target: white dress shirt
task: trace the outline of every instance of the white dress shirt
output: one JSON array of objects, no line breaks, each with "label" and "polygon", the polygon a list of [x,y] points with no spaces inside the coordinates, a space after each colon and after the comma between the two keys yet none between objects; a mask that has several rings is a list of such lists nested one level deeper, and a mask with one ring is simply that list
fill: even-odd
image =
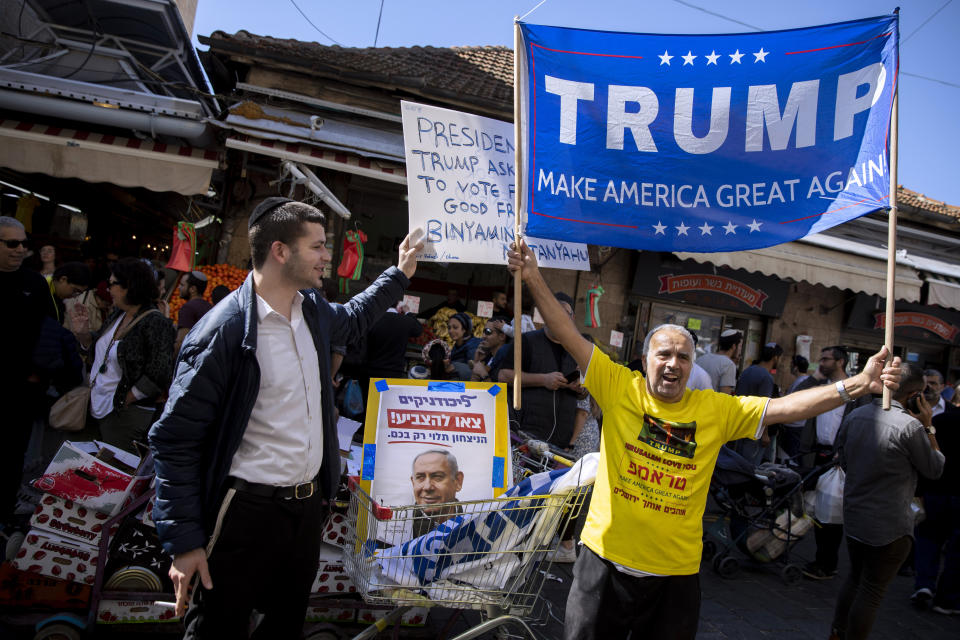
[{"label": "white dress shirt", "polygon": [[272,309],[264,299],[257,294],[258,327],[256,355],[260,369],[260,383],[258,395],[240,445],[232,460],[229,475],[251,482],[279,486],[288,486],[310,481],[316,476],[323,460],[323,430],[320,377],[318,356],[313,339],[302,312],[303,295],[298,293],[293,303],[290,321]]}]

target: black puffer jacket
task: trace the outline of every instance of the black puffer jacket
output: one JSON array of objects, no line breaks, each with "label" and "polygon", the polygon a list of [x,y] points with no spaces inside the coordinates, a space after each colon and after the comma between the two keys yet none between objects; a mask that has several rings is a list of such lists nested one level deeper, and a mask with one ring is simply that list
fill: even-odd
[{"label": "black puffer jacket", "polygon": [[[233,457],[240,445],[259,391],[260,371],[257,359],[257,316],[256,297],[251,274],[241,287],[204,315],[185,338],[179,355],[175,377],[162,417],[150,428],[149,439],[157,471],[157,497],[153,515],[163,548],[173,555],[205,546],[214,526],[219,506],[227,490],[226,481]],[[339,448],[333,414],[333,393],[330,384],[330,346],[356,342],[391,305],[397,303],[410,281],[398,268],[390,267],[368,288],[344,305],[326,303],[317,290],[304,291],[303,315],[312,334],[319,361],[322,399],[324,457],[319,473],[322,496],[330,499],[336,491],[340,473]]]},{"label": "black puffer jacket", "polygon": [[[142,306],[134,318],[135,323],[117,344],[117,356],[122,375],[115,392],[113,406],[116,411],[125,407],[127,393],[135,386],[146,396],[134,404],[146,407],[155,406],[169,386],[173,373],[174,345],[176,330],[171,321],[156,310],[156,305]],[[116,310],[103,325],[101,331],[94,336],[95,341],[114,324],[122,312]]]}]

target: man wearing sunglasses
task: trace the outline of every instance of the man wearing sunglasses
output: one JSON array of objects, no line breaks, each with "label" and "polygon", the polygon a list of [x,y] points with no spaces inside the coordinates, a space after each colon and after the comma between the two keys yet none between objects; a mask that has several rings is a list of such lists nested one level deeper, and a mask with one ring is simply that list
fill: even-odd
[{"label": "man wearing sunglasses", "polygon": [[13,514],[34,413],[44,394],[33,366],[33,353],[44,316],[56,317],[56,312],[46,280],[39,274],[21,266],[28,253],[26,232],[22,224],[14,218],[0,215],[0,302],[4,311],[0,316],[0,336],[4,336],[3,355],[4,366],[0,368],[0,406],[4,407],[4,443],[0,450],[0,521],[7,523]]},{"label": "man wearing sunglasses", "polygon": [[492,319],[487,322],[483,331],[484,337],[475,357],[472,375],[473,381],[496,381],[500,365],[506,353],[503,348],[509,341],[509,337],[503,332],[504,320],[500,319]]}]

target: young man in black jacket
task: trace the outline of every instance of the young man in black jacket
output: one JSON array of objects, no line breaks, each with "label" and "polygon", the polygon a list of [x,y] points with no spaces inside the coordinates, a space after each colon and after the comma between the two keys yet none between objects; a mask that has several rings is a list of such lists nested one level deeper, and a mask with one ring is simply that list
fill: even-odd
[{"label": "young man in black jacket", "polygon": [[333,414],[333,390],[330,374],[331,344],[349,344],[363,334],[403,292],[415,270],[417,246],[410,246],[409,237],[400,244],[399,269],[391,267],[368,288],[343,306],[325,302],[320,291],[322,271],[329,263],[323,215],[312,206],[276,197],[266,199],[250,214],[249,229],[253,271],[242,286],[202,318],[184,340],[165,412],[149,433],[156,464],[157,498],[154,516],[163,548],[174,556],[170,575],[176,589],[178,614],[186,610],[190,583],[198,575],[201,587],[194,589],[184,621],[188,638],[247,637],[252,610],[263,614],[256,637],[300,638],[310,587],[316,572],[325,500],[334,497],[340,473],[339,449]]}]

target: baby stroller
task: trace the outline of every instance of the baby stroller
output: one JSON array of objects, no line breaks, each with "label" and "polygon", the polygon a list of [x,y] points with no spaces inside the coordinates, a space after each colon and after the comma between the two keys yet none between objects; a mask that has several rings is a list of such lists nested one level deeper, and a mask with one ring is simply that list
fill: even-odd
[{"label": "baby stroller", "polygon": [[805,515],[802,496],[803,477],[796,471],[782,464],[766,463],[756,466],[728,446],[722,446],[710,487],[710,495],[717,508],[715,513],[705,516],[703,554],[704,559],[712,560],[714,569],[723,577],[730,578],[738,571],[740,565],[735,550],[758,565],[768,565],[778,568],[781,579],[788,584],[795,584],[802,579],[801,565],[790,560],[790,550],[813,526],[812,520]]}]

